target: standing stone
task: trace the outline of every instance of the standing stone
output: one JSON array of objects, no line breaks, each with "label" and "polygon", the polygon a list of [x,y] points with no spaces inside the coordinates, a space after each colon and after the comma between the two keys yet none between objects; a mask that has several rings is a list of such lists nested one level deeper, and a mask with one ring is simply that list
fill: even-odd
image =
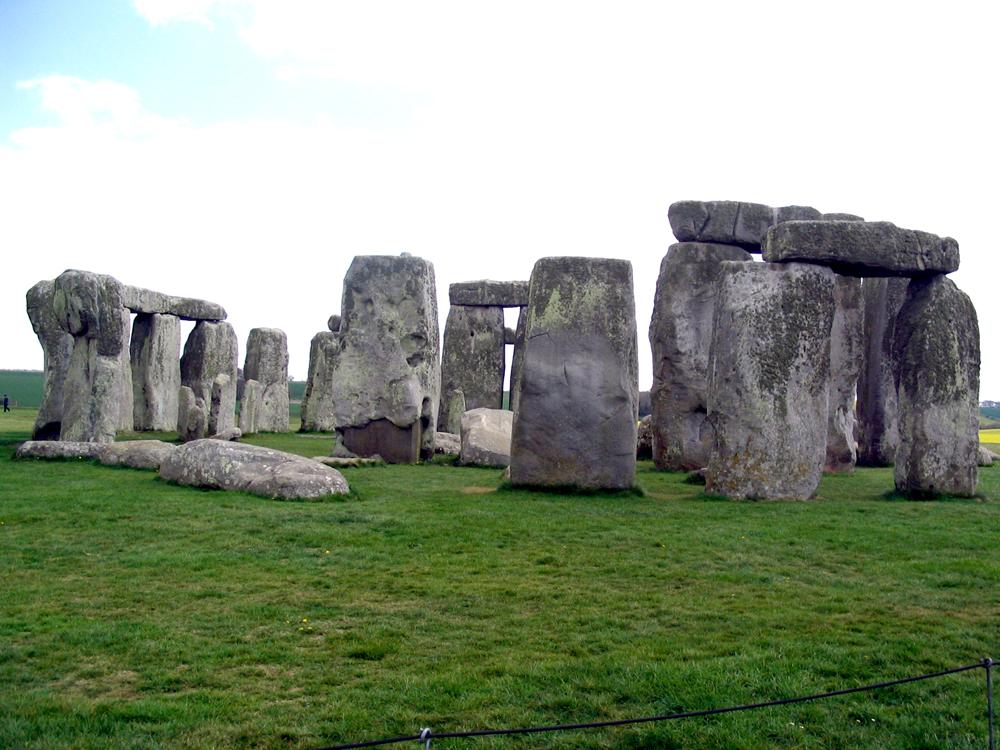
[{"label": "standing stone", "polygon": [[649,333],[653,359],[653,385],[651,395],[653,460],[659,469],[689,471],[706,467],[712,444],[711,428],[707,423],[708,369],[719,277],[723,261],[752,261],[752,256],[743,249],[730,245],[698,243],[679,243],[671,246],[661,263]]},{"label": "standing stone", "polygon": [[512,356],[510,381],[509,404],[511,411],[517,412],[519,406],[524,357],[525,332],[527,307],[520,307],[515,334],[515,342]]},{"label": "standing stone", "polygon": [[505,363],[504,350],[505,333],[503,307],[472,307],[451,305],[445,327],[441,369],[442,379],[441,391],[442,399],[438,422],[438,430],[448,431],[451,423],[450,394],[457,390],[463,391],[466,411],[480,408],[497,409],[502,408]]},{"label": "standing stone", "polygon": [[897,316],[905,298],[909,279],[901,278],[866,278],[863,282],[863,360],[858,384],[857,405],[858,464],[864,466],[889,466],[894,463],[899,441],[897,418],[897,395],[892,366],[892,346]]},{"label": "standing stone", "polygon": [[895,381],[897,387],[900,443],[894,470],[896,490],[914,497],[931,497],[941,494],[971,496],[975,493],[978,476],[978,410],[980,343],[977,315],[971,300],[949,278],[939,276],[911,281],[906,299],[897,317],[892,347]]},{"label": "standing stone", "polygon": [[182,442],[205,438],[208,419],[208,412],[204,400],[196,396],[193,390],[186,386],[180,386],[178,395],[177,431]]},{"label": "standing stone", "polygon": [[55,279],[53,287],[53,310],[62,329],[73,336],[74,342],[63,390],[63,411],[60,432],[60,440],[88,442],[112,442],[121,423],[120,410],[122,403],[122,376],[121,357],[124,339],[122,284],[112,277],[83,271],[68,270]]},{"label": "standing stone", "polygon": [[122,346],[119,356],[119,397],[120,401],[118,430],[131,431],[135,430],[134,419],[134,404],[132,371],[130,359],[130,346],[132,321],[130,311],[124,307],[121,312],[122,317],[123,339]]},{"label": "standing stone", "polygon": [[855,405],[858,379],[862,363],[863,345],[863,300],[861,279],[837,275],[836,279],[835,296],[835,308],[831,332],[831,377],[825,471],[832,473],[849,473],[854,471],[857,458]]},{"label": "standing stone", "polygon": [[455,389],[450,392],[447,397],[447,404],[442,403],[442,410],[447,409],[448,418],[445,424],[445,429],[440,431],[455,434],[460,434],[463,414],[467,411],[464,393],[461,389]]},{"label": "standing stone", "polygon": [[405,256],[356,256],[345,276],[339,342],[331,363],[335,428],[345,448],[361,456],[381,455],[387,462],[404,463],[432,457],[440,394],[440,364],[437,302],[433,264],[423,259]]},{"label": "standing stone", "polygon": [[591,490],[622,490],[634,486],[637,431],[637,369],[635,313],[631,263],[621,260],[573,257],[552,257],[539,260],[532,271],[526,326],[525,349],[519,408],[514,417],[512,444],[511,483],[523,486],[567,486]]},{"label": "standing stone", "polygon": [[289,431],[288,355],[286,334],[281,330],[273,328],[254,328],[249,333],[246,357],[243,370],[246,381],[255,380],[263,386],[256,423],[256,431],[285,432]]},{"label": "standing stone", "polygon": [[265,388],[260,382],[251,379],[244,382],[243,394],[240,402],[239,429],[243,435],[253,434],[259,431],[259,421]]},{"label": "standing stone", "polygon": [[150,313],[141,313],[136,316],[132,329],[130,352],[133,392],[135,429],[139,431],[172,431],[177,429],[178,395],[181,383],[180,366],[180,348],[181,334],[179,318],[173,315]]},{"label": "standing stone", "polygon": [[212,385],[211,398],[208,416],[207,432],[211,435],[216,435],[231,430],[235,427],[235,384],[229,375],[221,373],[215,377]]},{"label": "standing stone", "polygon": [[73,336],[61,327],[53,307],[54,281],[48,280],[39,282],[27,292],[26,299],[29,320],[43,350],[43,394],[32,432],[32,440],[58,440],[61,428],[63,409],[64,383],[72,354],[74,342]]},{"label": "standing stone", "polygon": [[835,274],[827,268],[802,264],[726,262],[722,264],[709,369],[708,418],[713,426],[713,447],[706,473],[706,492],[741,499],[808,499],[815,493],[824,467],[830,375],[830,333],[834,310]]},{"label": "standing stone", "polygon": [[213,412],[211,408],[208,429],[211,434],[235,427],[235,414],[238,346],[236,335],[232,325],[227,322],[217,322],[199,321],[188,336],[180,362],[182,384],[191,388],[195,395],[207,405],[213,404],[213,388],[218,374],[226,375],[228,380],[219,386],[218,402]]},{"label": "standing stone", "polygon": [[333,394],[333,362],[340,347],[338,334],[328,331],[323,331],[316,334],[311,341],[307,381],[300,407],[301,431],[333,431],[336,423],[334,415]]}]

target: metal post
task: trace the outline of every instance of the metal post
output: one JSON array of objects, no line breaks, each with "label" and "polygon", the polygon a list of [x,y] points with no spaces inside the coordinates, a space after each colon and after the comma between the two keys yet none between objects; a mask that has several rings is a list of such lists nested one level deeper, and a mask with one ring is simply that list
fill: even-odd
[{"label": "metal post", "polygon": [[988,746],[989,750],[996,750],[996,745],[994,721],[993,696],[992,683],[992,667],[994,663],[992,659],[988,657],[983,660],[983,664],[986,672],[987,704],[988,714]]}]

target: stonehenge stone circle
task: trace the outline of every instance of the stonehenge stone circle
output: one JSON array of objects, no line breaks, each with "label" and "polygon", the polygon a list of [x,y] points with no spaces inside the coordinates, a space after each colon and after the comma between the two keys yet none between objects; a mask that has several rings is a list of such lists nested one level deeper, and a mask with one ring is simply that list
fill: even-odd
[{"label": "stonehenge stone circle", "polygon": [[246,383],[253,379],[263,387],[255,422],[256,431],[285,432],[289,431],[288,353],[286,333],[276,328],[254,328],[249,333],[246,356],[243,370]]},{"label": "stonehenge stone circle", "polygon": [[901,493],[919,498],[947,494],[962,496],[974,496],[978,477],[978,402],[980,355],[979,327],[975,309],[970,299],[948,278],[938,276],[925,279],[915,279],[908,286],[906,299],[897,317],[892,346],[894,374],[897,388],[900,442],[896,457],[894,473],[896,488]]},{"label": "stonehenge stone circle", "polygon": [[452,425],[451,394],[458,390],[462,391],[465,404],[463,411],[481,408],[498,409],[502,408],[505,361],[504,352],[505,333],[503,308],[498,306],[468,306],[452,305],[448,314],[444,333],[441,368],[441,405],[438,421],[438,430],[449,431]]},{"label": "stonehenge stone circle", "polygon": [[440,390],[440,357],[436,291],[433,264],[413,256],[355,256],[344,279],[339,345],[331,361],[332,398],[335,430],[346,449],[361,456],[381,455],[387,462],[404,463],[432,457]]},{"label": "stonehenge stone circle", "polygon": [[[238,345],[236,335],[232,325],[227,322],[198,321],[188,336],[180,362],[182,385],[191,388],[196,398],[201,399],[209,409],[208,420],[206,428],[210,434],[218,432],[235,426],[235,415]],[[216,386],[216,378],[220,375],[226,375],[228,380]],[[213,399],[213,386],[218,388],[217,398]]]},{"label": "stonehenge stone circle", "polygon": [[631,263],[623,260],[575,257],[547,257],[537,261],[531,274],[519,409],[514,415],[510,475],[513,486],[571,487],[588,490],[621,490],[633,487],[636,456],[638,382],[637,378],[636,329]]},{"label": "stonehenge stone circle", "polygon": [[834,473],[849,473],[854,471],[857,459],[855,436],[856,430],[855,405],[858,379],[862,363],[863,347],[863,311],[862,280],[838,275],[835,280],[834,298],[835,307],[830,337],[830,388],[825,472]]},{"label": "stonehenge stone circle", "polygon": [[329,331],[320,331],[311,340],[307,381],[300,407],[301,431],[333,431],[336,424],[333,401],[333,364],[340,347],[339,334]]},{"label": "stonehenge stone circle", "polygon": [[864,466],[889,466],[894,463],[899,441],[897,414],[897,396],[892,363],[892,346],[897,315],[904,301],[910,280],[906,278],[866,278],[863,282],[863,356],[857,391],[857,413],[858,464]]},{"label": "stonehenge stone circle", "polygon": [[713,429],[713,446],[706,473],[706,492],[739,499],[808,499],[815,493],[824,467],[830,383],[830,333],[834,311],[835,274],[827,268],[804,264],[722,262],[709,371],[708,417]]},{"label": "stonehenge stone circle", "polygon": [[74,346],[73,336],[60,325],[53,306],[54,281],[48,280],[39,282],[28,291],[26,297],[27,313],[33,329],[43,350],[43,394],[32,432],[32,440],[58,440],[61,428],[63,409],[64,384]]},{"label": "stonehenge stone circle", "polygon": [[916,230],[903,229],[889,222],[820,221],[795,221],[778,224],[768,230],[764,250],[764,259],[771,262],[807,262],[828,265],[841,274],[865,277],[896,276],[915,277],[953,272],[959,268],[959,245],[954,239]]},{"label": "stonehenge stone circle", "polygon": [[153,430],[172,431],[177,428],[178,396],[181,383],[180,366],[180,348],[181,340],[180,319],[174,315],[155,313],[141,313],[136,315],[132,328],[130,347],[133,392],[135,429],[139,431]]},{"label": "stonehenge stone circle", "polygon": [[672,245],[661,262],[649,335],[653,358],[652,421],[653,460],[659,469],[691,471],[707,466],[712,444],[711,430],[706,422],[707,413],[709,352],[711,347],[718,283],[723,261],[752,261],[752,256],[741,248],[731,245],[685,242]]},{"label": "stonehenge stone circle", "polygon": [[738,246],[750,252],[760,253],[764,238],[769,228],[782,221],[810,219],[819,220],[822,215],[814,208],[799,206],[789,206],[777,208],[755,203],[731,201],[688,201],[674,202],[669,208],[668,217],[674,236],[681,242],[717,243]]},{"label": "stonehenge stone circle", "polygon": [[481,408],[466,411],[461,418],[461,446],[459,460],[461,464],[504,468],[510,464],[511,452],[511,439],[513,424],[513,412],[508,410]]}]

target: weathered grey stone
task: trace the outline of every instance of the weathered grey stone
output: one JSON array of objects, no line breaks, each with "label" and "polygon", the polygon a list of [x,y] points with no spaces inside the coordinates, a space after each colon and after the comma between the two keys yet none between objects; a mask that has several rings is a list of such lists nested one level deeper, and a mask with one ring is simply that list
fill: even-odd
[{"label": "weathered grey stone", "polygon": [[209,436],[209,439],[223,441],[237,442],[241,439],[243,434],[241,430],[237,427],[233,427]]},{"label": "weathered grey stone", "polygon": [[808,499],[815,493],[824,467],[830,376],[830,333],[834,311],[835,274],[826,268],[804,264],[726,262],[722,264],[709,368],[708,417],[713,429],[713,446],[706,474],[706,492],[741,499]]},{"label": "weathered grey stone", "polygon": [[177,428],[180,439],[185,442],[201,439],[205,437],[208,421],[208,409],[203,399],[197,397],[192,389],[186,386],[181,386],[178,393],[178,405]]},{"label": "weathered grey stone", "polygon": [[161,464],[178,446],[156,440],[137,440],[133,441],[118,442],[101,445],[97,458],[102,464],[116,466],[124,466],[137,469],[158,470]]},{"label": "weathered grey stone", "polygon": [[526,326],[525,349],[519,408],[514,417],[512,444],[511,482],[521,486],[570,486],[575,488],[617,490],[634,486],[636,435],[637,370],[635,313],[631,265],[626,261],[594,258],[556,257],[539,259],[532,272]]},{"label": "weathered grey stone", "polygon": [[649,333],[654,369],[651,396],[652,430],[652,456],[657,468],[669,470],[690,470],[704,467],[708,462],[712,444],[711,428],[706,422],[707,412],[709,352],[712,340],[716,300],[722,263],[726,261],[752,261],[752,256],[741,248],[731,245],[700,243],[678,243],[670,247],[660,266]]},{"label": "weathered grey stone", "polygon": [[289,427],[288,359],[287,338],[283,331],[273,328],[255,328],[250,331],[248,339],[246,360],[243,368],[246,381],[255,380],[263,386],[256,418],[256,431],[269,432],[287,432]]},{"label": "weathered grey stone", "polygon": [[510,463],[511,436],[513,427],[513,412],[508,410],[477,408],[465,412],[461,419],[461,440],[460,463],[467,465],[474,465],[496,467],[507,467]]},{"label": "weathered grey stone", "polygon": [[992,466],[994,458],[993,452],[984,447],[980,446],[978,450],[977,465],[980,467],[987,467]]},{"label": "weathered grey stone", "polygon": [[338,333],[340,329],[341,321],[341,316],[337,314],[329,316],[328,323],[328,330],[334,333]]},{"label": "weathered grey stone", "polygon": [[[441,406],[441,411],[447,415],[447,418],[442,425],[444,432],[458,435],[461,431],[461,424],[462,416],[467,410],[466,402],[463,389],[452,389],[443,400]],[[443,421],[439,417],[439,422]]]},{"label": "weathered grey stone", "polygon": [[127,308],[122,308],[123,328],[123,338],[122,347],[118,357],[119,377],[119,419],[118,430],[134,431],[134,406],[132,370],[130,360],[131,314]]},{"label": "weathered grey stone", "polygon": [[899,443],[897,416],[897,396],[892,363],[892,344],[897,314],[904,301],[909,278],[867,278],[863,280],[862,293],[864,302],[863,325],[863,359],[858,383],[857,420],[858,452],[857,463],[863,466],[889,466],[893,464]]},{"label": "weathered grey stone", "polygon": [[300,407],[301,431],[334,431],[336,421],[334,416],[333,393],[333,363],[340,347],[338,334],[327,331],[316,333],[311,342],[308,372],[305,390]]},{"label": "weathered grey stone", "polygon": [[[199,321],[188,336],[180,363],[182,385],[192,388],[196,397],[201,399],[209,409],[209,418],[206,428],[209,435],[235,426],[235,414],[238,344],[234,328],[227,322],[211,322]],[[224,384],[220,383],[217,402],[213,407],[213,388],[218,375],[227,375],[228,381]]]},{"label": "weathered grey stone", "polygon": [[829,221],[852,221],[863,222],[864,218],[855,214],[845,213],[824,213],[822,216],[822,220]]},{"label": "weathered grey stone", "polygon": [[185,485],[239,491],[276,499],[312,499],[348,493],[350,489],[347,482],[338,471],[307,458],[261,447],[217,440],[205,439],[187,443],[179,447],[162,463],[159,474],[163,479]]},{"label": "weathered grey stone", "polygon": [[374,466],[383,465],[386,463],[379,457],[373,457],[367,458],[353,457],[316,456],[311,459],[329,467],[338,468],[350,468],[366,466]]},{"label": "weathered grey stone", "polygon": [[239,428],[243,434],[255,434],[258,430],[258,423],[264,392],[264,386],[257,380],[245,380],[242,397],[240,401]]},{"label": "weathered grey stone", "polygon": [[640,418],[651,415],[652,411],[652,396],[651,391],[639,391],[638,410],[638,414]]},{"label": "weathered grey stone", "polygon": [[675,237],[681,242],[717,243],[738,246],[752,252],[759,253],[765,236],[769,228],[780,222],[807,219],[821,219],[821,213],[811,207],[791,206],[776,208],[760,204],[734,201],[681,201],[671,205],[668,211],[668,218]]},{"label": "weathered grey stone", "polygon": [[202,320],[214,322],[224,320],[227,316],[225,309],[220,305],[203,300],[173,296],[142,288],[123,285],[123,305],[136,313],[173,315],[181,319],[195,321]]},{"label": "weathered grey stone", "polygon": [[63,329],[53,307],[54,281],[39,281],[26,294],[27,313],[33,329],[43,350],[44,361],[43,380],[43,394],[32,432],[33,440],[57,440],[60,434],[63,410],[64,382],[72,355],[74,340],[72,335]]},{"label": "weathered grey stone", "polygon": [[528,304],[528,282],[522,281],[502,281],[480,280],[450,284],[449,289],[449,301],[451,306],[523,307]]},{"label": "weathered grey stone", "polygon": [[135,429],[141,431],[153,430],[172,431],[177,429],[178,394],[181,383],[180,368],[180,347],[181,335],[179,318],[172,315],[143,313],[136,316],[133,326],[129,350],[131,363]]},{"label": "weathered grey stone", "polygon": [[512,355],[509,394],[509,405],[511,410],[517,412],[519,405],[523,368],[525,336],[527,313],[527,307],[520,307],[515,333],[515,342]]},{"label": "weathered grey stone", "polygon": [[648,460],[652,459],[653,451],[653,439],[652,418],[652,414],[647,414],[639,419],[637,435],[637,443],[636,454],[637,460]]},{"label": "weathered grey stone", "polygon": [[52,440],[44,440],[40,441],[27,441],[19,445],[14,456],[19,459],[68,460],[96,460],[105,444],[91,442]]},{"label": "weathered grey stone", "polygon": [[825,221],[794,221],[779,224],[768,231],[764,249],[764,259],[771,262],[807,262],[830,266],[843,275],[866,277],[894,276],[915,277],[949,273],[959,268],[959,246],[954,239],[920,231],[900,228],[889,222]]},{"label": "weathered grey stone", "polygon": [[897,317],[892,348],[894,373],[897,388],[900,443],[897,451],[894,473],[896,489],[904,494],[921,497],[943,494],[971,496],[975,493],[978,477],[978,408],[980,345],[977,315],[971,300],[948,278],[939,276],[911,281],[906,299]]},{"label": "weathered grey stone", "polygon": [[82,271],[68,270],[55,279],[53,286],[53,309],[61,327],[74,337],[73,349],[63,386],[63,409],[60,433],[61,440],[92,442],[112,442],[116,432],[123,422],[120,412],[124,398],[122,356],[126,333],[121,284],[114,277]]},{"label": "weathered grey stone", "polygon": [[856,441],[856,414],[855,405],[858,379],[862,363],[864,343],[863,317],[864,311],[861,279],[837,275],[834,294],[835,308],[831,331],[830,360],[831,383],[830,387],[825,471],[832,473],[849,473],[854,471],[857,458]]},{"label": "weathered grey stone", "polygon": [[441,369],[441,407],[439,412],[438,429],[451,432],[454,420],[451,410],[451,395],[458,390],[462,391],[465,403],[463,411],[481,408],[498,409],[502,407],[505,363],[504,350],[505,329],[503,307],[470,307],[454,305],[450,308],[445,328]]},{"label": "weathered grey stone", "polygon": [[461,438],[459,434],[438,431],[435,437],[435,453],[440,454],[460,455],[461,451]]},{"label": "weathered grey stone", "polygon": [[348,449],[362,456],[378,454],[389,462],[412,461],[433,455],[434,426],[437,422],[440,387],[440,363],[437,306],[433,264],[420,258],[399,256],[355,256],[345,278],[339,346],[331,362],[335,428]]}]

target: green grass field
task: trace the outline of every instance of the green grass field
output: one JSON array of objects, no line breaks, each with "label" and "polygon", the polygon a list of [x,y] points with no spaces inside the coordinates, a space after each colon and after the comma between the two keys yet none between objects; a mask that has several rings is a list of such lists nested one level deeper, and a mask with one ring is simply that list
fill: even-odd
[{"label": "green grass field", "polygon": [[[423,725],[438,731],[630,717],[793,696],[944,668],[1000,654],[1000,469],[982,469],[980,500],[909,502],[888,498],[892,470],[875,469],[823,480],[817,501],[807,503],[739,503],[708,499],[682,476],[639,465],[644,498],[497,492],[500,472],[439,464],[345,469],[355,495],[341,501],[294,503],[168,485],[151,473],[75,462],[12,461],[13,447],[29,433],[33,411],[17,410],[0,424],[0,748],[302,748],[416,732]],[[434,742],[436,748],[983,748],[986,730],[983,673],[978,671],[876,693],[708,719],[556,735]],[[252,441],[312,456],[327,452],[328,436],[258,435]]]}]

